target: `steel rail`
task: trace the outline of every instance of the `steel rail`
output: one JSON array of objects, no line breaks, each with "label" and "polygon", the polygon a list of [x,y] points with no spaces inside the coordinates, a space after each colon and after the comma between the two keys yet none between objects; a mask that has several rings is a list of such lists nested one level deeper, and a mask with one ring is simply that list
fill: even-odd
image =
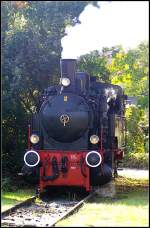
[{"label": "steel rail", "polygon": [[33,202],[34,202],[34,201],[36,198],[36,196],[33,196],[24,201],[19,203],[12,207],[2,212],[1,213],[1,217],[9,215],[9,214],[22,206],[27,205]]},{"label": "steel rail", "polygon": [[80,208],[83,204],[85,202],[90,199],[90,198],[96,194],[96,191],[92,192],[87,196],[76,204],[76,205],[71,208],[67,212],[57,219],[56,220],[56,221],[51,224],[50,227],[55,226],[55,224],[62,220],[68,216],[72,214],[73,214],[74,211]]},{"label": "steel rail", "polygon": [[[72,207],[70,208],[64,213],[59,217],[58,217],[50,223],[49,222],[48,227],[52,227],[56,225],[55,224],[72,214],[83,205],[83,203],[90,199],[96,192],[97,191],[94,191],[92,192],[87,196],[78,202]],[[22,207],[23,206],[27,205],[33,202],[34,202],[37,197],[35,196],[34,196],[30,198],[20,203],[19,203],[13,207],[7,210],[2,212],[1,214],[2,220],[5,216],[9,215],[17,209]],[[15,223],[18,221],[10,221],[6,219],[4,222],[5,223],[9,225],[10,226],[15,226],[16,224],[16,226],[19,224]],[[37,227],[36,226],[36,224],[31,222],[30,225],[31,226]],[[24,228],[25,226],[29,226],[29,224],[25,223],[23,224]],[[21,223],[20,226],[22,226]]]}]

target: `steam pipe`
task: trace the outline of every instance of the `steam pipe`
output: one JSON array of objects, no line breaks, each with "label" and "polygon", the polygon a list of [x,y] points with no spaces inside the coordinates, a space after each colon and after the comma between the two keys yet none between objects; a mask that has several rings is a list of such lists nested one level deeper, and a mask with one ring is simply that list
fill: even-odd
[{"label": "steam pipe", "polygon": [[28,149],[32,148],[31,147],[30,137],[31,135],[31,127],[32,126],[28,125]]}]

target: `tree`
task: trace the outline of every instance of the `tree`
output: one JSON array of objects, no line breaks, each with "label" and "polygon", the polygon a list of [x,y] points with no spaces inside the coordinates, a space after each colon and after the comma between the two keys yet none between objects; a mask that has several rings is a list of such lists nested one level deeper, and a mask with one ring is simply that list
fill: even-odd
[{"label": "tree", "polygon": [[117,84],[123,86],[126,93],[130,96],[148,96],[148,44],[143,42],[135,49],[131,49],[125,52],[122,48],[112,59],[112,63],[108,65],[108,69],[110,70],[111,74],[111,79],[112,83]]},{"label": "tree", "polygon": [[107,68],[107,63],[108,59],[106,55],[104,53],[102,54],[98,51],[96,50],[88,54],[81,56],[78,60],[78,67],[80,70],[81,71],[86,72],[90,75],[92,76],[96,76],[97,77],[99,81],[106,82],[110,82],[110,73],[108,69]]}]

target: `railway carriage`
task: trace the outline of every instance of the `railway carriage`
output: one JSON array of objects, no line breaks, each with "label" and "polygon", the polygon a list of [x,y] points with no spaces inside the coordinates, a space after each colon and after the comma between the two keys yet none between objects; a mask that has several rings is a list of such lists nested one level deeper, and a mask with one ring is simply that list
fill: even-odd
[{"label": "railway carriage", "polygon": [[85,188],[87,192],[91,190],[93,186],[100,186],[110,181],[117,172],[118,163],[122,160],[124,151],[125,141],[125,122],[124,118],[125,100],[125,96],[121,87],[119,86],[106,83],[97,82],[95,77],[83,72],[76,72],[76,60],[72,59],[61,59],[60,64],[61,71],[60,84],[48,87],[43,93],[40,98],[40,104],[37,112],[33,114],[28,136],[28,148],[25,152],[24,157],[24,165],[22,169],[22,174],[29,177],[34,176],[37,181],[41,193],[45,188],[53,186],[76,186]]}]

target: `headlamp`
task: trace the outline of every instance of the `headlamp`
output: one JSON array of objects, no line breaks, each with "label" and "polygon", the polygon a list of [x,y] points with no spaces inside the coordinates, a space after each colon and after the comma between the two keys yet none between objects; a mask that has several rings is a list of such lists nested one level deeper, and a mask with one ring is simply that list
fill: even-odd
[{"label": "headlamp", "polygon": [[35,134],[32,134],[30,138],[31,143],[36,144],[39,142],[39,136]]},{"label": "headlamp", "polygon": [[92,135],[90,138],[90,142],[93,144],[97,144],[99,141],[99,137],[96,135]]},{"label": "headlamp", "polygon": [[66,87],[70,85],[70,79],[68,78],[62,78],[61,80],[61,84]]}]

